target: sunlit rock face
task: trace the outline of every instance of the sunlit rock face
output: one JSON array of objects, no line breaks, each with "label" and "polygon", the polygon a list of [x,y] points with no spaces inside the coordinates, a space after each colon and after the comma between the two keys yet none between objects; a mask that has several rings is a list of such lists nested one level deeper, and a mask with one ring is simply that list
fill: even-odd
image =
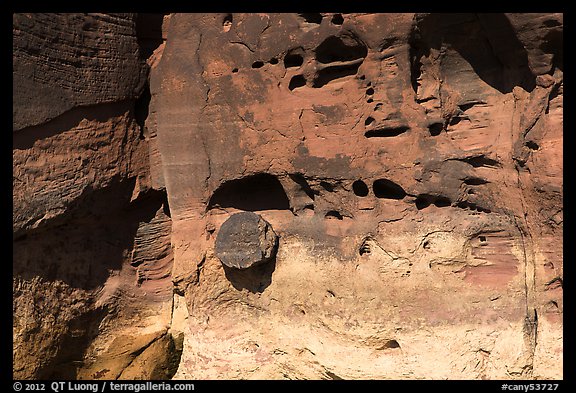
[{"label": "sunlit rock face", "polygon": [[[130,86],[86,93],[95,99],[65,99],[75,108],[57,117],[76,115],[53,130],[52,112],[45,111],[24,130],[14,130],[14,227],[15,327],[21,350],[14,350],[24,378],[67,374],[79,378],[278,379],[562,379],[563,93],[562,14],[220,14],[124,15],[118,23],[129,30],[130,45],[107,45],[101,52],[131,59],[109,67],[120,71],[134,63],[129,77],[114,77]],[[37,333],[28,333],[23,322],[34,313],[29,294],[40,284],[49,300],[63,287],[80,298],[76,312],[62,322],[46,322]],[[66,359],[32,371],[23,350],[31,346],[25,334],[42,334],[48,344],[41,352]],[[98,328],[80,334],[83,347],[73,354],[57,349],[83,317]],[[24,41],[29,17],[16,15],[15,35]],[[65,242],[49,255],[41,251],[61,238],[60,230],[79,241]],[[229,254],[253,263],[226,264]],[[89,72],[75,72],[75,81],[89,80]],[[39,269],[41,256],[56,267]],[[20,56],[33,64],[53,60]],[[74,361],[75,369],[56,366]],[[63,328],[47,334],[49,324]],[[25,199],[26,191],[43,197]],[[79,249],[92,238],[93,248]]]}]

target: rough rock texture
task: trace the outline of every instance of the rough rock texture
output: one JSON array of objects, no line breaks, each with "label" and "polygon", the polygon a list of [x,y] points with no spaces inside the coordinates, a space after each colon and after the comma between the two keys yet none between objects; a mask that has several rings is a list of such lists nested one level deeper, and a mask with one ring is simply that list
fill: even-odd
[{"label": "rough rock texture", "polygon": [[264,220],[258,215],[252,212],[243,212],[234,214],[222,224],[215,242],[214,251],[216,255],[224,265],[231,268],[246,269],[256,265],[268,262],[275,256],[277,250],[278,238],[270,224]]},{"label": "rough rock texture", "polygon": [[[337,14],[14,15],[14,373],[16,377],[250,379],[562,379],[563,201],[563,14]],[[218,239],[226,236],[226,224],[238,212],[254,212],[272,226],[279,239],[274,260],[245,270],[227,268],[219,259]],[[39,84],[51,92],[48,99],[40,88],[33,93],[27,83]],[[58,103],[46,110],[46,100]]]}]

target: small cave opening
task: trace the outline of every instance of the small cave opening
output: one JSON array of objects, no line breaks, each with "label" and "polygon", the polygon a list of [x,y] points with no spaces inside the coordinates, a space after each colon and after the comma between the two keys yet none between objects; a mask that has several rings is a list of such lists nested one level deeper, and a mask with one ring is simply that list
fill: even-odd
[{"label": "small cave opening", "polygon": [[280,182],[275,176],[268,174],[261,173],[241,178],[224,182],[213,193],[208,203],[208,210],[219,207],[222,208],[234,208],[246,211],[277,210],[290,210],[289,200]]},{"label": "small cave opening", "polygon": [[403,199],[406,195],[405,190],[401,186],[394,182],[390,180],[386,179],[378,179],[373,182],[373,187],[374,195],[378,198],[392,199],[399,200]]},{"label": "small cave opening", "polygon": [[432,204],[439,208],[446,207],[451,207],[451,200],[447,197],[440,195],[421,194],[416,197],[415,204],[418,210],[421,210],[428,207]]},{"label": "small cave opening", "polygon": [[343,14],[337,13],[339,14],[335,14],[332,16],[331,23],[335,25],[341,25],[344,23],[344,19],[342,15]]},{"label": "small cave opening", "polygon": [[485,179],[477,177],[468,177],[464,179],[464,183],[467,185],[472,185],[474,186],[481,185],[489,183],[489,181]]},{"label": "small cave opening", "polygon": [[323,18],[322,14],[318,13],[299,13],[298,15],[304,19],[307,23],[320,24],[321,24]]},{"label": "small cave opening", "polygon": [[365,126],[368,126],[374,122],[376,120],[372,117],[370,116],[366,118],[365,122]]},{"label": "small cave opening", "polygon": [[390,340],[389,340],[385,343],[379,348],[377,348],[381,350],[384,349],[393,349],[400,348],[400,344],[396,340],[392,339]]},{"label": "small cave opening", "polygon": [[224,32],[228,32],[231,28],[232,26],[233,18],[232,14],[227,14],[223,19],[222,23],[223,29]]},{"label": "small cave opening", "polygon": [[369,130],[364,133],[365,137],[368,138],[392,137],[400,135],[411,129],[407,126],[396,126],[394,127],[387,127]]},{"label": "small cave opening", "polygon": [[525,143],[525,146],[532,150],[537,150],[541,147],[535,142],[530,140]]},{"label": "small cave opening", "polygon": [[336,62],[347,62],[360,59],[364,59],[367,55],[368,49],[364,44],[354,37],[350,35],[344,35],[340,36],[331,36],[325,39],[315,50],[316,60],[321,63],[326,64]]},{"label": "small cave opening", "polygon": [[284,58],[284,64],[285,68],[300,67],[303,63],[304,59],[303,55],[303,51],[300,49],[296,49],[298,50],[293,50],[287,53]]},{"label": "small cave opening", "polygon": [[369,193],[369,189],[365,182],[361,180],[357,180],[353,182],[352,187],[353,191],[356,196],[362,197],[366,197]]},{"label": "small cave opening", "polygon": [[343,219],[343,217],[341,213],[335,210],[333,210],[326,212],[325,217],[325,218],[330,219],[344,220]]},{"label": "small cave opening", "polygon": [[375,90],[371,87],[367,89],[366,92],[367,95],[373,95],[375,91],[373,91]]},{"label": "small cave opening", "polygon": [[479,240],[481,243],[485,243],[486,241],[486,236],[481,235],[480,237],[479,235]]},{"label": "small cave opening", "polygon": [[437,123],[433,123],[428,126],[428,129],[431,136],[438,136],[443,131],[444,127],[443,123],[439,122],[435,122]]},{"label": "small cave opening", "polygon": [[270,64],[275,65],[279,63],[279,60],[276,58],[274,57],[270,59],[269,62]]},{"label": "small cave opening", "polygon": [[255,61],[252,65],[251,67],[254,69],[260,68],[264,66],[264,62],[259,60],[260,61]]},{"label": "small cave opening", "polygon": [[294,89],[306,86],[306,80],[303,75],[296,75],[291,78],[291,79],[288,87],[290,91],[293,91]]}]

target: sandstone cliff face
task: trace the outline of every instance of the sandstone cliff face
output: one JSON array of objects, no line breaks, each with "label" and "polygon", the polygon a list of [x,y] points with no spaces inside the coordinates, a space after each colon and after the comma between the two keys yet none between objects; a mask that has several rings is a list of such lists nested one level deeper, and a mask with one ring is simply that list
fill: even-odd
[{"label": "sandstone cliff face", "polygon": [[[20,378],[340,379],[383,378],[406,379],[562,378],[562,185],[563,63],[561,14],[295,14],[14,15],[14,261],[14,376]],[[228,219],[239,212],[256,212],[267,225],[258,227],[278,236],[273,253],[245,270],[224,265],[222,238],[240,233]],[[255,241],[229,241],[250,248]]]}]

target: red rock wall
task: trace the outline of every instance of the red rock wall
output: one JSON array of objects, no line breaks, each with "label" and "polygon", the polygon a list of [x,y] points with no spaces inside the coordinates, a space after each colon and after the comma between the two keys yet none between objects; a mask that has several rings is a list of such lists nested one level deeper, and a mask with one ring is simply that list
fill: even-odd
[{"label": "red rock wall", "polygon": [[[25,308],[33,284],[42,281],[49,299],[60,284],[87,300],[76,312],[103,311],[101,298],[118,300],[117,322],[101,335],[85,335],[84,365],[72,375],[82,378],[109,378],[158,375],[148,369],[125,370],[141,346],[165,354],[169,345],[183,346],[175,378],[372,379],[501,379],[562,377],[562,141],[563,91],[562,14],[325,14],[188,14],[124,16],[14,16],[15,52],[14,199],[15,265],[15,338],[26,349],[24,322],[34,313]],[[246,270],[224,267],[213,250],[222,223],[239,211],[254,211],[265,219],[280,238],[275,260]],[[53,70],[55,80],[93,81],[90,66],[114,75],[101,90],[57,88],[62,104],[29,116],[29,100],[47,97],[28,97],[23,79],[36,65]],[[80,54],[92,47],[110,55],[86,61],[61,77],[66,50],[46,59],[33,50],[39,35],[53,37],[52,46],[77,47]],[[47,264],[40,263],[58,228],[71,224],[77,243],[69,242],[54,251]],[[118,222],[127,227],[113,249],[83,247],[89,256],[76,257],[93,232],[101,245],[114,238]],[[127,328],[159,307],[172,313],[160,323],[145,322],[138,331]],[[22,377],[51,376],[29,368],[27,358],[16,350],[14,356]],[[122,343],[110,344],[117,330],[140,343],[121,352]],[[60,357],[58,335],[47,334],[45,352]],[[63,17],[69,35],[38,26]],[[88,273],[72,275],[72,265]],[[175,360],[158,355],[166,365]]]}]

